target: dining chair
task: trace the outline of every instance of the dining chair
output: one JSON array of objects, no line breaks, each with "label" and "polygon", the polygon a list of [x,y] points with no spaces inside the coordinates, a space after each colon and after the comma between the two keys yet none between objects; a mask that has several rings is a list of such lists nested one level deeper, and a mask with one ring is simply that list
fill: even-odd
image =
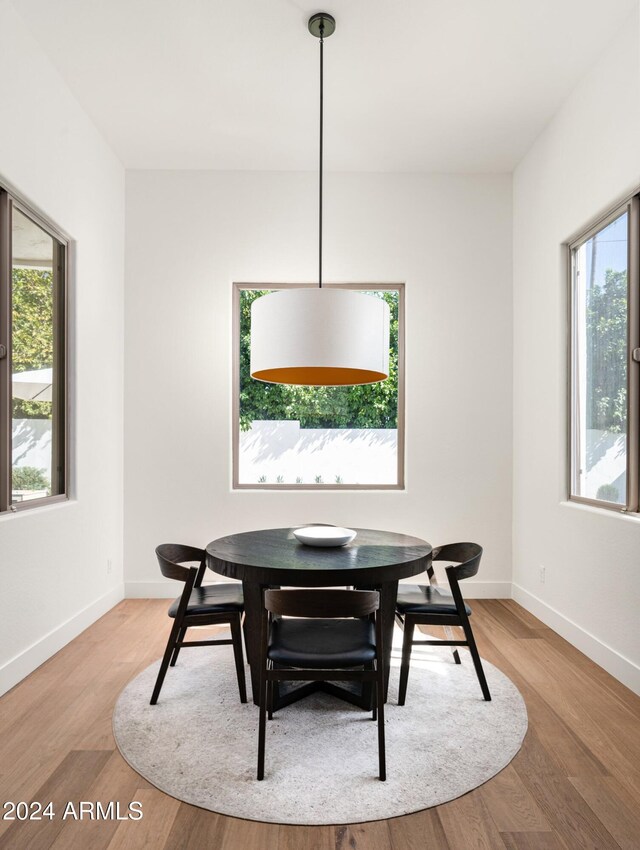
[{"label": "dining chair", "polygon": [[378,724],[379,780],[386,780],[384,721],[384,672],[381,619],[379,613],[379,593],[375,591],[359,591],[336,589],[296,589],[292,590],[265,590],[261,629],[260,705],[257,780],[264,779],[266,723],[267,710],[271,720],[273,707],[273,684],[277,681],[348,681],[372,682],[374,693],[372,717]]},{"label": "dining chair", "polygon": [[[405,705],[411,653],[413,645],[454,646],[454,663],[461,664],[457,646],[468,646],[485,701],[490,701],[491,697],[469,619],[471,608],[465,603],[458,582],[477,574],[483,550],[479,544],[463,542],[444,545],[433,550],[432,561],[445,561],[453,564],[445,568],[451,592],[439,588],[432,565],[427,571],[430,582],[428,586],[401,584],[397,595],[396,615],[404,630],[400,675],[398,705]],[[413,636],[415,625],[445,626],[448,640],[423,639],[415,640]],[[461,626],[464,633],[465,640],[453,640],[448,626]]]},{"label": "dining chair", "polygon": [[[241,618],[244,610],[242,585],[233,583],[202,585],[206,563],[204,550],[192,546],[177,544],[162,544],[155,549],[163,577],[184,582],[183,592],[169,607],[168,614],[173,623],[151,699],[149,704],[156,705],[169,666],[175,666],[181,648],[194,646],[233,645],[236,670],[241,703],[247,702],[241,630]],[[206,625],[229,624],[232,638],[188,641],[184,640],[188,627]],[[184,567],[184,563],[198,562],[198,566]]]}]

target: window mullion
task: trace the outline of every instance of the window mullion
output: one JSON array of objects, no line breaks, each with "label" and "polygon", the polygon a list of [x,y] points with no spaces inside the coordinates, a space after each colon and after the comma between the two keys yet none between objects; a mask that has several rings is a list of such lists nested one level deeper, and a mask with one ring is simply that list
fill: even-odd
[{"label": "window mullion", "polygon": [[54,309],[54,335],[56,374],[56,391],[54,401],[54,416],[56,431],[54,457],[57,480],[56,492],[68,494],[68,468],[69,458],[68,435],[68,368],[67,309],[68,305],[67,276],[68,263],[66,246],[56,241],[56,263],[57,267]]},{"label": "window mullion", "polygon": [[628,313],[629,317],[628,330],[628,391],[627,492],[628,496],[627,511],[638,511],[640,503],[640,363],[634,360],[634,350],[640,348],[640,196],[635,196],[630,203],[629,228],[629,249]]},{"label": "window mullion", "polygon": [[8,511],[10,505],[11,483],[11,426],[12,422],[11,405],[11,203],[9,195],[0,189],[0,343],[3,347],[0,358],[0,512]]}]

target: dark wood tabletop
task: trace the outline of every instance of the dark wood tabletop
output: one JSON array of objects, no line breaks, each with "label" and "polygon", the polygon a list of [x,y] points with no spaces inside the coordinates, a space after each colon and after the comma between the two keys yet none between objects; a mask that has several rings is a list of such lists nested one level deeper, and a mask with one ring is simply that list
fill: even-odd
[{"label": "dark wood tabletop", "polygon": [[[262,596],[264,588],[270,586],[324,587],[340,585],[379,590],[387,686],[398,581],[425,571],[431,562],[432,546],[422,539],[398,533],[371,529],[353,529],[358,533],[352,542],[342,547],[315,547],[299,543],[293,535],[293,528],[276,528],[233,534],[213,541],[206,546],[208,567],[218,574],[243,581],[245,608],[245,639],[254,695],[254,702],[258,702],[260,642],[260,621],[263,602]],[[366,708],[370,705],[370,695],[365,693],[355,698],[338,688],[327,685],[321,687]],[[294,701],[295,695],[280,698],[279,706]],[[313,689],[306,687],[297,689],[298,698]]]},{"label": "dark wood tabletop", "polygon": [[422,539],[398,533],[369,529],[353,529],[358,535],[351,543],[341,547],[316,547],[298,543],[291,527],[246,532],[227,536],[209,543],[207,547],[208,565],[212,570],[226,577],[266,584],[287,584],[312,587],[346,584],[370,583],[405,578],[423,571],[433,548]]}]

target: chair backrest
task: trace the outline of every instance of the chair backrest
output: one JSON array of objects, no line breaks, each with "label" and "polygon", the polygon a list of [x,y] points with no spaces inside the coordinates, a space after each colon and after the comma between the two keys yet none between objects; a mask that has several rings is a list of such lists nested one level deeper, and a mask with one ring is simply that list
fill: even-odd
[{"label": "chair backrest", "polygon": [[458,581],[477,575],[483,550],[479,544],[467,542],[442,545],[434,549],[432,560],[453,562],[457,565],[446,568],[447,575],[451,581],[452,576]]},{"label": "chair backrest", "polygon": [[190,581],[192,569],[181,565],[185,562],[199,562],[198,575],[195,582],[198,587],[198,579],[204,571],[205,563],[205,552],[199,548],[180,544],[161,544],[155,550],[163,577],[186,582]]},{"label": "chair backrest", "polygon": [[368,616],[379,609],[379,592],[373,591],[322,589],[266,590],[264,596],[265,610],[277,616],[287,616],[307,618],[356,618]]}]

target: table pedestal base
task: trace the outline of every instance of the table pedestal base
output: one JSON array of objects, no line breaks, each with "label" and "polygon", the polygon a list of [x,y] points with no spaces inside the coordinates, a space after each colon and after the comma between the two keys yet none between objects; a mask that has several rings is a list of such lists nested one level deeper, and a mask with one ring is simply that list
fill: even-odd
[{"label": "table pedestal base", "polygon": [[[244,632],[247,656],[251,671],[251,681],[254,704],[259,705],[261,620],[264,586],[251,582],[243,581],[243,587],[245,611]],[[317,682],[313,681],[300,686],[283,688],[274,683],[274,711],[291,704],[315,692],[321,691],[331,694],[368,711],[372,709],[372,686],[366,682],[357,690],[351,690],[347,687],[334,684],[330,681]],[[382,619],[383,651],[385,670],[385,703],[387,699],[391,653],[395,616],[398,581],[383,583],[376,587],[359,587],[355,589],[374,589],[380,592],[380,606],[379,615]]]},{"label": "table pedestal base", "polygon": [[274,711],[283,708],[317,692],[323,692],[337,697],[366,711],[371,711],[373,707],[372,700],[372,686],[368,683],[364,683],[359,690],[352,690],[345,686],[340,686],[329,681],[312,681],[297,687],[282,687],[277,680],[274,684]]}]

